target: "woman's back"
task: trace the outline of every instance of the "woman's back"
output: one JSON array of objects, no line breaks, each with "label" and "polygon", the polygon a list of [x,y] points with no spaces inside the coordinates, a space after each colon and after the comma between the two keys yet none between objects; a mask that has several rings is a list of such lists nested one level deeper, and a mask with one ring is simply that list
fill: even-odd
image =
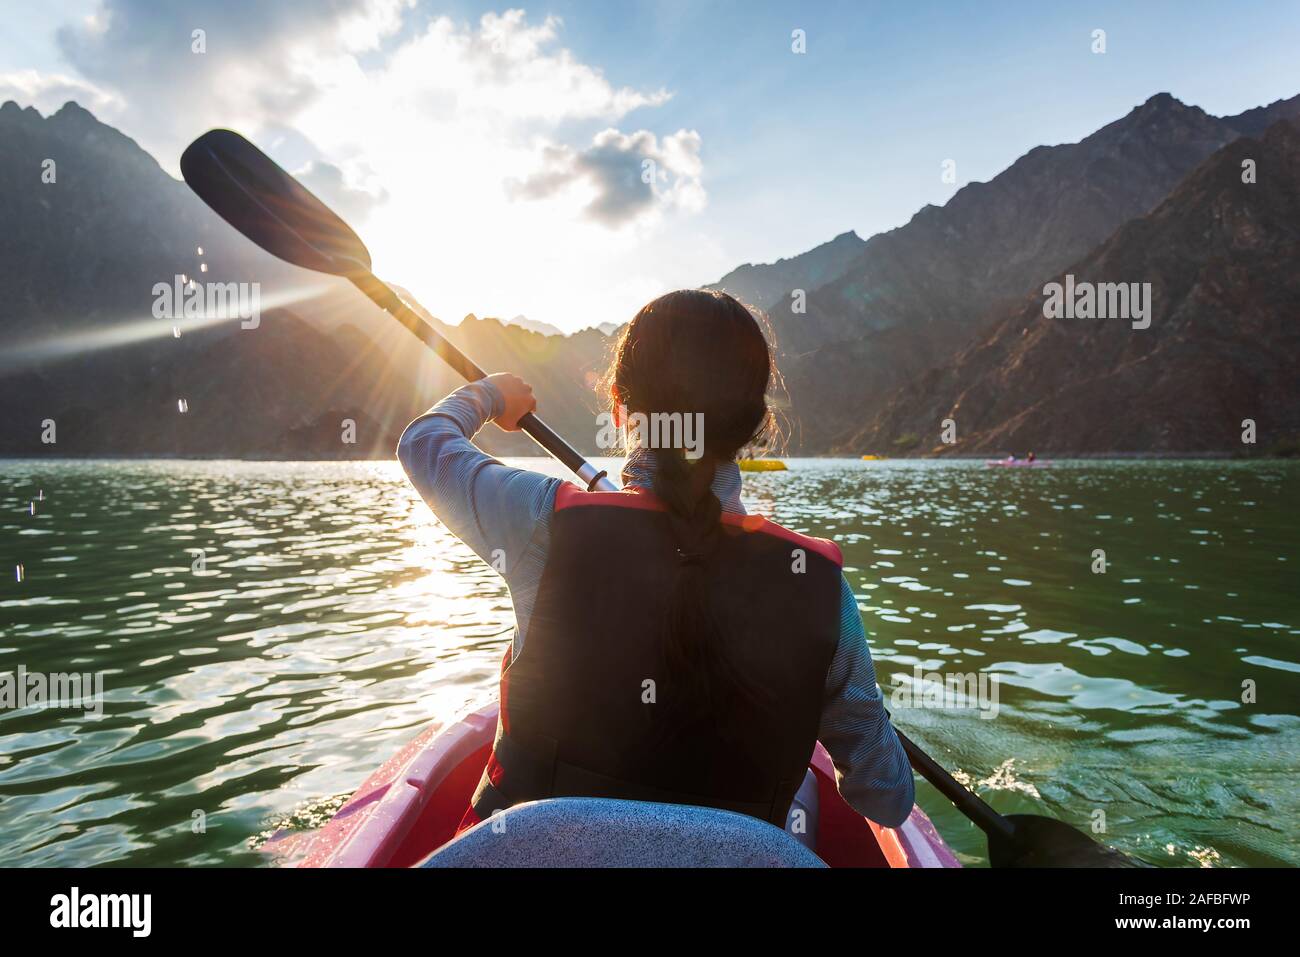
[{"label": "woman's back", "polygon": [[[407,429],[398,454],[417,489],[448,527],[507,578],[519,623],[503,669],[498,739],[467,822],[514,803],[563,794],[693,803],[729,808],[781,823],[818,736],[835,761],[842,795],[861,812],[886,825],[901,823],[913,806],[911,770],[884,711],[855,601],[840,572],[838,548],[744,514],[735,454],[764,430],[770,417],[764,396],[772,373],[767,343],[749,311],[722,293],[682,292],[663,297],[644,308],[624,332],[610,382],[615,417],[640,426],[624,474],[624,493],[588,493],[555,479],[501,465],[469,441],[489,418],[508,428],[533,405],[528,387],[511,376],[493,376],[457,391]],[[692,448],[651,443],[664,436],[697,440]],[[677,429],[645,429],[659,416],[678,424]],[[698,428],[679,428],[688,415]]]},{"label": "woman's back", "polygon": [[480,817],[508,804],[549,796],[603,796],[705,805],[746,812],[782,824],[816,741],[828,668],[839,641],[839,551],[830,543],[795,535],[769,523],[739,517],[724,521],[724,531],[703,570],[708,579],[710,612],[717,626],[712,651],[742,673],[749,694],[725,703],[691,699],[674,708],[677,689],[661,654],[662,603],[674,586],[679,559],[666,508],[651,492],[585,493],[569,485],[559,490],[551,523],[548,561],[534,602],[528,643],[502,676],[503,736],[514,739],[496,747],[501,774],[485,788],[503,792],[475,802]]}]

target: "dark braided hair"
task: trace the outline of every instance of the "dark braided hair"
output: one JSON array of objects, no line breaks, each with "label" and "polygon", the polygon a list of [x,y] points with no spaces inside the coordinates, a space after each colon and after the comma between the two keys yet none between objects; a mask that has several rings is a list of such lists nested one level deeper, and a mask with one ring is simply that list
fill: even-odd
[{"label": "dark braided hair", "polygon": [[653,492],[666,504],[673,533],[678,571],[674,588],[665,605],[662,654],[664,673],[662,732],[667,739],[692,731],[681,720],[688,714],[711,715],[716,730],[723,731],[743,714],[742,704],[755,705],[755,695],[726,659],[709,602],[710,563],[722,532],[720,502],[710,487],[719,463],[731,462],[742,448],[762,438],[773,426],[766,395],[775,371],[767,339],[754,314],[734,298],[719,291],[683,290],[664,295],[644,306],[622,332],[608,377],[612,403],[627,413],[701,415],[702,454],[692,462],[681,448],[652,448],[656,466]]}]

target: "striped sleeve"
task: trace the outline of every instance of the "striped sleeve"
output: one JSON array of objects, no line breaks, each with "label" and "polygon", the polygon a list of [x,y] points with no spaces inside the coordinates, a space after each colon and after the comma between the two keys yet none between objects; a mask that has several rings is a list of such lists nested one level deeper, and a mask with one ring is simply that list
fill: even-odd
[{"label": "striped sleeve", "polygon": [[915,802],[912,770],[887,715],[868,646],[862,619],[849,582],[842,578],[841,599],[841,635],[829,672],[818,737],[834,762],[840,795],[858,812],[884,826],[897,827],[906,820]]}]

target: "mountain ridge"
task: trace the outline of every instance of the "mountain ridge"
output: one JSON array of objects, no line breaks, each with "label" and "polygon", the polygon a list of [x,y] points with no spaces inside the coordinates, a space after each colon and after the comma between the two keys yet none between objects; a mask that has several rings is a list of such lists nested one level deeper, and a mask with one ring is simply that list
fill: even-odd
[{"label": "mountain ridge", "polygon": [[[1261,140],[1242,136],[1212,155],[1149,214],[1124,224],[1111,238],[1050,280],[1126,281],[1136,274],[1152,284],[1154,306],[1149,330],[1133,329],[1120,320],[1045,319],[1042,295],[1031,296],[955,356],[898,391],[850,444],[856,447],[887,447],[927,433],[936,439],[921,446],[937,454],[1015,452],[1252,451],[1240,441],[1244,419],[1255,421],[1261,442],[1282,443],[1300,434],[1300,395],[1296,395],[1294,369],[1300,361],[1300,330],[1290,318],[1300,311],[1300,282],[1293,265],[1300,260],[1300,122],[1284,118],[1268,128]],[[1242,163],[1249,158],[1268,171],[1255,183],[1242,182]],[[950,446],[937,442],[941,421],[954,420],[959,440]]]},{"label": "mountain ridge", "polygon": [[[26,225],[0,234],[0,339],[11,345],[36,333],[68,346],[87,336],[147,325],[151,337],[102,350],[0,370],[0,401],[11,415],[0,435],[0,454],[56,453],[35,439],[41,419],[58,414],[77,424],[56,454],[229,454],[345,457],[390,454],[405,422],[459,383],[452,374],[346,283],[314,276],[270,258],[230,229],[131,139],[72,102],[47,117],[9,101],[0,107],[0,219]],[[1300,115],[1300,95],[1220,118],[1162,92],[1075,144],[1034,147],[986,183],[968,183],[942,206],[924,206],[904,225],[862,240],[851,229],[803,253],[766,264],[743,263],[708,288],[726,288],[770,315],[790,396],[791,451],[808,453],[860,450],[863,443],[893,443],[908,424],[898,405],[916,383],[944,381],[953,358],[984,339],[1036,285],[1100,247],[1129,222],[1149,214],[1210,156],[1264,124]],[[595,415],[603,405],[595,389],[609,356],[616,324],[555,337],[511,321],[468,317],[457,325],[442,322],[417,309],[485,368],[514,370],[534,383],[545,419],[587,454],[597,453]],[[256,280],[267,284],[264,340],[228,321],[170,339],[170,321],[148,321],[153,283],[179,272],[197,275],[201,261],[209,266],[204,280]],[[479,439],[497,455],[535,452],[530,439],[489,429]],[[355,420],[363,439],[347,449],[336,446],[339,417]],[[40,186],[40,161],[48,156],[58,163],[58,186]],[[807,292],[807,312],[791,310],[793,288]],[[182,391],[191,398],[189,418],[173,419]],[[1253,279],[1235,276],[1245,296]]]},{"label": "mountain ridge", "polygon": [[[1034,147],[987,183],[967,183],[943,207],[925,206],[904,225],[872,237],[844,275],[808,296],[806,324],[820,330],[821,345],[785,356],[786,382],[793,405],[826,410],[820,419],[804,419],[799,448],[839,448],[861,429],[860,416],[879,405],[908,379],[947,359],[1000,308],[1106,239],[1125,222],[1150,210],[1212,152],[1242,135],[1236,124],[1251,125],[1239,117],[1217,118],[1161,92],[1076,143]],[[1270,115],[1300,115],[1300,95],[1269,105]]]}]

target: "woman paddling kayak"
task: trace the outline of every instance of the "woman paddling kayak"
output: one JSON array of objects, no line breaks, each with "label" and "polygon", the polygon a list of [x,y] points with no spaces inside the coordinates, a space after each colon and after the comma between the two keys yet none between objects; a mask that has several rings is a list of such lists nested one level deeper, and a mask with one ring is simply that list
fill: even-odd
[{"label": "woman paddling kayak", "polygon": [[754,316],[732,297],[719,292],[679,291],[649,302],[623,331],[609,379],[613,415],[645,422],[657,416],[698,416],[703,430],[692,450],[652,441],[668,430],[640,430],[623,468],[623,492],[588,492],[560,479],[503,465],[474,446],[471,439],[490,419],[508,431],[536,405],[529,385],[512,375],[495,374],[456,391],[407,427],[397,453],[415,488],[448,528],[504,576],[511,593],[518,623],[503,662],[498,725],[493,750],[461,828],[520,802],[563,796],[603,797],[706,806],[741,812],[784,826],[818,739],[832,756],[840,793],[856,811],[887,827],[900,826],[913,807],[912,771],[883,706],[857,605],[833,543],[795,533],[743,511],[736,454],[771,426],[766,394],[774,369],[767,342]]}]

